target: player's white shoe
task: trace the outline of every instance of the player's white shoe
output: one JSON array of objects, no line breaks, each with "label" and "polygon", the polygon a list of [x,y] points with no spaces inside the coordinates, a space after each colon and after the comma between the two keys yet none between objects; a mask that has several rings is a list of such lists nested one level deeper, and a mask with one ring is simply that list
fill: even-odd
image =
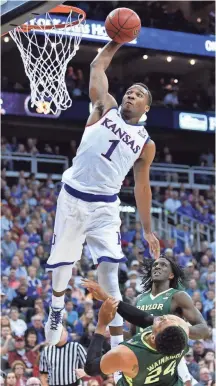
[{"label": "player's white shoe", "polygon": [[63,327],[62,321],[65,310],[64,308],[58,308],[50,307],[50,310],[48,320],[46,324],[45,325],[45,336],[47,341],[49,345],[54,345],[58,344],[61,338]]}]

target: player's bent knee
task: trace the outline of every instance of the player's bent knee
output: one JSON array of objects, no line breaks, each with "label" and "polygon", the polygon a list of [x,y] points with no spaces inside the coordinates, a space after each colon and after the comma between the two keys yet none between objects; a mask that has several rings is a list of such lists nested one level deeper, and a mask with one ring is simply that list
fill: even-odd
[{"label": "player's bent knee", "polygon": [[115,316],[115,317],[109,324],[110,327],[118,327],[123,326],[123,319],[117,312]]},{"label": "player's bent knee", "polygon": [[102,261],[98,267],[98,281],[99,283],[105,291],[115,298],[119,300],[122,300],[122,296],[120,292],[119,285],[118,276],[118,272],[119,264],[117,263],[103,262]]}]

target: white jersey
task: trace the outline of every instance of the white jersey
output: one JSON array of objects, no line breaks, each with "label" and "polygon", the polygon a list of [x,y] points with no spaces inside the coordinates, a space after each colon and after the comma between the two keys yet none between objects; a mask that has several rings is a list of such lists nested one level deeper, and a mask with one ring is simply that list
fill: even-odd
[{"label": "white jersey", "polygon": [[143,125],[135,125],[127,124],[122,118],[117,108],[112,108],[94,124],[86,127],[76,156],[73,160],[73,165],[63,173],[62,181],[80,192],[94,194],[113,195],[119,193],[122,184],[127,174],[141,154],[144,146],[149,141],[149,135]]}]

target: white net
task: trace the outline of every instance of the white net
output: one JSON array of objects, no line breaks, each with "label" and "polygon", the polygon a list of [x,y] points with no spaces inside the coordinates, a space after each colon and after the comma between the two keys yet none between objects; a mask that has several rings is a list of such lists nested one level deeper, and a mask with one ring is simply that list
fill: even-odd
[{"label": "white net", "polygon": [[[39,30],[33,29],[27,32],[20,27],[10,31],[10,35],[16,43],[18,47],[24,64],[25,72],[29,79],[31,91],[31,101],[32,107],[35,105],[40,113],[47,114],[51,112],[55,115],[58,110],[66,110],[72,105],[72,101],[68,92],[65,81],[65,76],[67,68],[68,62],[75,56],[82,38],[82,24],[83,19],[82,14],[78,15],[78,22],[76,26],[71,26],[74,20],[74,15],[72,18],[72,10],[67,17],[64,27],[60,29],[56,27],[54,23],[58,20],[47,13],[44,21],[44,25],[40,26]],[[47,31],[44,26],[52,26]]]}]

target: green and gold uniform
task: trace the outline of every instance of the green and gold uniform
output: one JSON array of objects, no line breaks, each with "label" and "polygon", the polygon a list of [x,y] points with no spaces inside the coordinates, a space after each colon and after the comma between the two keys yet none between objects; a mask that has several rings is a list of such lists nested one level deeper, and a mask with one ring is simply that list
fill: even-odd
[{"label": "green and gold uniform", "polygon": [[[171,304],[173,295],[177,292],[179,292],[180,291],[175,289],[171,288],[167,290],[166,290],[155,296],[152,295],[151,290],[148,291],[138,296],[136,304],[136,307],[141,310],[145,311],[154,316],[161,316],[165,315],[170,314],[172,313],[171,308]],[[137,326],[136,331],[137,333],[142,331],[144,330],[138,327]]]},{"label": "green and gold uniform", "polygon": [[117,386],[141,386],[146,385],[153,386],[182,386],[183,384],[178,376],[177,367],[181,359],[185,354],[188,350],[188,345],[181,353],[177,354],[169,355],[169,356],[159,353],[145,342],[145,336],[152,332],[152,327],[147,327],[143,332],[136,334],[133,338],[128,341],[121,343],[126,346],[133,351],[137,358],[139,366],[139,371],[137,376],[133,379],[128,377],[123,374],[117,383]]}]

